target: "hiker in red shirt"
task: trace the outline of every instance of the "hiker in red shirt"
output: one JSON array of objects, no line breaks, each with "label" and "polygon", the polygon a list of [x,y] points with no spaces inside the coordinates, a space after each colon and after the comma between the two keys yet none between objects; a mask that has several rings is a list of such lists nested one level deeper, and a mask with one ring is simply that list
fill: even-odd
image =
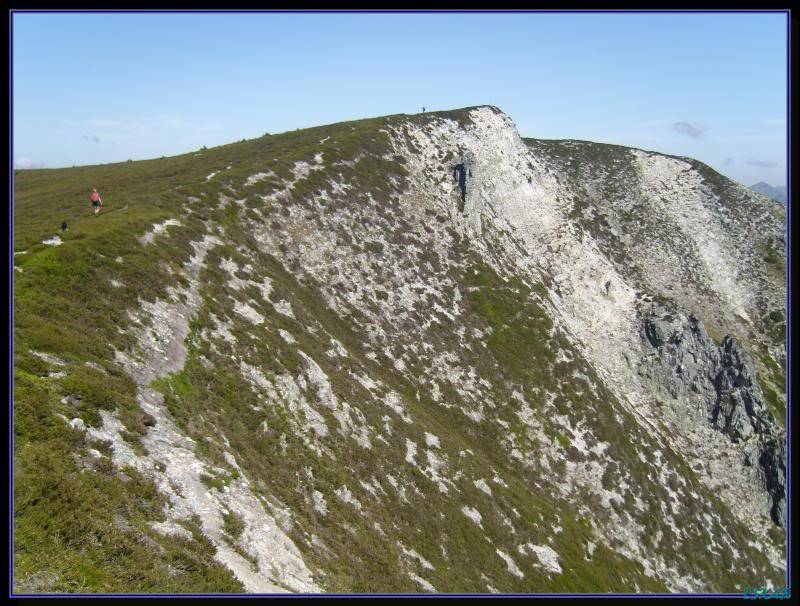
[{"label": "hiker in red shirt", "polygon": [[94,214],[98,214],[99,211],[102,206],[102,201],[97,189],[92,189],[91,199],[92,205],[94,209]]}]

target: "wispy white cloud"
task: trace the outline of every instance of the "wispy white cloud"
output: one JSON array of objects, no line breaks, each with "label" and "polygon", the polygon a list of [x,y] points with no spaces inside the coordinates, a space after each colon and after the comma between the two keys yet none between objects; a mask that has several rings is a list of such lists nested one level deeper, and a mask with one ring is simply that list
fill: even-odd
[{"label": "wispy white cloud", "polygon": [[117,120],[110,119],[104,118],[97,118],[95,119],[91,119],[86,122],[85,125],[91,128],[117,128],[121,127],[125,124]]},{"label": "wispy white cloud", "polygon": [[41,162],[36,162],[31,158],[27,156],[17,156],[14,161],[14,167],[20,169],[25,169],[44,168],[45,164]]},{"label": "wispy white cloud", "polygon": [[168,131],[188,128],[190,126],[182,116],[175,114],[159,114],[150,116],[143,116],[131,119],[118,119],[106,117],[96,117],[81,121],[67,120],[62,121],[62,125],[93,131],[95,137],[102,135],[104,139],[148,137]]},{"label": "wispy white cloud", "polygon": [[762,168],[768,168],[777,166],[777,161],[756,159],[749,158],[745,161],[748,165],[757,167]]},{"label": "wispy white cloud", "polygon": [[705,133],[707,129],[707,125],[696,123],[691,123],[684,121],[680,121],[673,124],[673,129],[677,132],[688,135],[693,138],[701,138]]},{"label": "wispy white cloud", "polygon": [[67,119],[59,121],[63,140],[79,141],[79,163],[89,163],[119,160],[129,158],[137,159],[182,153],[206,145],[211,146],[229,141],[232,137],[225,137],[225,125],[213,120],[193,121],[190,117],[179,112],[162,112],[135,116],[100,114],[86,116],[81,119]]}]

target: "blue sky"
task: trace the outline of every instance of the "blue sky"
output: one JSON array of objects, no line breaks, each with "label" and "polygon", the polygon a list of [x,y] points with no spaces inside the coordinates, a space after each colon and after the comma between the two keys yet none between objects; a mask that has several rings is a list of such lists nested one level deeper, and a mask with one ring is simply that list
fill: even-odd
[{"label": "blue sky", "polygon": [[157,157],[303,127],[373,116],[485,104],[497,105],[514,119],[522,136],[595,140],[693,157],[748,185],[762,180],[778,186],[786,184],[787,34],[785,14],[449,14],[64,14],[14,13],[13,22],[14,163],[17,167],[65,166]]}]

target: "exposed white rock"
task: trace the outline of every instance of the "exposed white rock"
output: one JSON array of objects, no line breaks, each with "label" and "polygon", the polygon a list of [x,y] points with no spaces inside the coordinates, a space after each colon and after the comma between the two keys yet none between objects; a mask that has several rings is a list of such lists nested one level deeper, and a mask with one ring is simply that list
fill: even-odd
[{"label": "exposed white rock", "polygon": [[398,546],[403,554],[408,558],[416,560],[423,569],[431,570],[435,569],[433,565],[427,559],[422,556],[415,550],[406,548],[402,543],[398,543]]},{"label": "exposed white rock", "polygon": [[360,512],[362,511],[362,505],[360,501],[354,497],[351,491],[346,486],[342,486],[334,491],[337,497],[343,502],[351,505]]},{"label": "exposed white rock", "polygon": [[313,496],[314,509],[324,516],[328,514],[327,504],[322,493],[314,489]]},{"label": "exposed white rock", "polygon": [[285,330],[281,329],[278,330],[278,331],[282,338],[289,344],[294,344],[298,341],[292,336],[292,334]]},{"label": "exposed white rock", "polygon": [[482,517],[480,513],[477,509],[467,506],[463,506],[461,511],[469,518],[475,523],[480,526],[481,526]]},{"label": "exposed white rock", "polygon": [[150,244],[155,240],[155,236],[164,233],[169,226],[180,226],[181,222],[176,219],[170,218],[159,224],[153,224],[152,229],[139,238],[140,243],[144,245]]},{"label": "exposed white rock", "polygon": [[415,459],[417,452],[417,448],[416,444],[412,441],[406,437],[406,455],[405,459],[408,464],[416,465]]},{"label": "exposed white rock", "polygon": [[290,303],[284,300],[279,300],[281,301],[274,302],[273,306],[276,311],[281,314],[294,319],[295,317]]},{"label": "exposed white rock", "polygon": [[419,584],[426,592],[433,593],[437,593],[436,588],[432,584],[421,577],[412,572],[407,572],[408,576],[413,580]]},{"label": "exposed white rock", "polygon": [[536,555],[541,565],[550,572],[560,574],[562,570],[559,564],[559,555],[551,548],[552,547],[528,544],[526,546],[529,551]]},{"label": "exposed white rock", "polygon": [[249,304],[236,301],[234,305],[234,311],[238,314],[246,319],[253,324],[258,325],[264,323],[264,316],[251,306]]},{"label": "exposed white rock", "polygon": [[508,486],[506,482],[500,477],[496,475],[495,475],[492,480],[492,481],[501,486],[505,488],[509,487]]},{"label": "exposed white rock", "polygon": [[520,570],[514,561],[511,556],[504,552],[499,549],[496,549],[496,553],[505,561],[509,572],[514,575],[520,578],[524,578],[524,573]]},{"label": "exposed white rock", "polygon": [[346,349],[341,342],[332,337],[330,338],[331,348],[325,354],[332,358],[339,357],[347,357],[348,353]]},{"label": "exposed white rock", "polygon": [[58,366],[63,366],[67,363],[65,361],[57,356],[50,354],[46,352],[42,352],[31,350],[30,349],[30,353],[35,356],[50,364]]},{"label": "exposed white rock", "polygon": [[474,485],[480,490],[489,496],[493,495],[491,489],[484,479],[481,479],[474,481]]},{"label": "exposed white rock", "polygon": [[440,442],[438,437],[426,431],[425,434],[426,446],[431,447],[440,448]]},{"label": "exposed white rock", "polygon": [[264,172],[259,172],[249,176],[245,182],[245,186],[253,185],[254,184],[261,180],[275,176],[275,173],[271,170]]},{"label": "exposed white rock", "polygon": [[406,412],[401,399],[400,395],[393,391],[386,393],[383,399],[383,403],[390,408],[406,423],[411,423],[412,421],[410,416]]},{"label": "exposed white rock", "polygon": [[271,279],[267,277],[263,279],[260,283],[256,283],[255,285],[261,293],[264,300],[267,301],[270,299],[270,295],[272,290],[271,283]]}]

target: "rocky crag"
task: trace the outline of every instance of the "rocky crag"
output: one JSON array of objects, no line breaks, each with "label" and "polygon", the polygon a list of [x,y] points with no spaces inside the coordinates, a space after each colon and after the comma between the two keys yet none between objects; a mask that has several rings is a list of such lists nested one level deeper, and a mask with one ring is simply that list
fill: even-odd
[{"label": "rocky crag", "polygon": [[[700,414],[695,422],[701,423],[704,414],[708,424],[725,435],[735,444],[744,444],[741,462],[745,467],[757,466],[758,481],[768,492],[771,498],[770,510],[773,521],[786,528],[786,464],[785,433],[776,422],[765,403],[756,379],[756,372],[750,356],[739,348],[731,336],[726,336],[719,347],[709,338],[702,323],[691,315],[682,322],[675,322],[669,314],[649,317],[643,325],[642,336],[653,348],[653,353],[642,362],[640,373],[653,383],[654,390],[682,403],[687,407],[695,406]],[[693,413],[687,409],[686,416]]]}]

